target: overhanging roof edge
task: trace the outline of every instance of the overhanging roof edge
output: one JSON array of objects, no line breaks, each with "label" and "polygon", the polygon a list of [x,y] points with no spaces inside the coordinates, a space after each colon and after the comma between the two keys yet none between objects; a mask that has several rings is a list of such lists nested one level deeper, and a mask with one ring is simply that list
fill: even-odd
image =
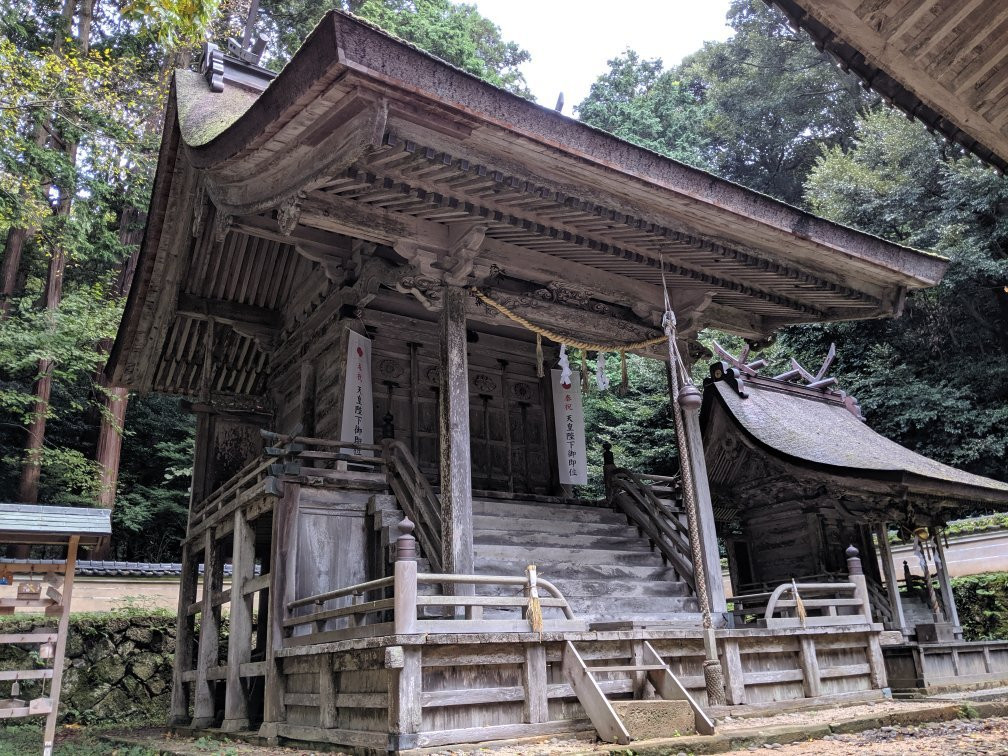
[{"label": "overhanging roof edge", "polygon": [[333,10],[324,17],[294,57],[250,108],[214,138],[202,145],[187,145],[187,154],[195,167],[208,168],[241,155],[248,149],[317,82],[334,79],[345,71],[414,97],[432,101],[463,116],[538,143],[604,170],[618,172],[636,181],[708,204],[889,270],[895,270],[918,282],[917,289],[938,283],[949,263],[946,258],[884,239],[820,217],[769,196],[629,142],[495,86],[453,66],[348,14]]}]

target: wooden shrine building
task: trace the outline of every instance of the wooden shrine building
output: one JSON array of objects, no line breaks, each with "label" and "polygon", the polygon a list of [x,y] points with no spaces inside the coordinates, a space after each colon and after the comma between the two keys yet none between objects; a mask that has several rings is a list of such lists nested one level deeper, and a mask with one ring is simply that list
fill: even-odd
[{"label": "wooden shrine building", "polygon": [[[713,504],[728,557],[736,627],[761,616],[777,587],[789,581],[831,583],[845,578],[847,545],[879,558],[864,559],[865,580],[873,617],[894,634],[886,639],[885,654],[892,688],[913,688],[1008,679],[1008,649],[1005,644],[963,643],[957,608],[945,562],[944,528],[947,521],[960,518],[965,506],[1008,510],[1008,483],[970,474],[919,455],[876,433],[863,420],[856,400],[838,389],[826,374],[834,351],[815,375],[797,363],[781,377],[759,375],[760,362],[747,363],[721,350],[725,359],[714,364],[704,394],[701,422]],[[891,529],[914,544],[914,564],[894,565],[889,539]]]},{"label": "wooden shrine building", "polygon": [[[670,727],[708,731],[726,708],[803,698],[880,698],[887,683],[866,575],[852,551],[828,586],[810,583],[806,619],[797,616],[798,597],[778,595],[760,623],[736,623],[722,591],[716,515],[707,481],[698,409],[681,394],[689,505],[680,510],[677,479],[658,479],[607,465],[608,496],[602,502],[577,497],[588,452],[579,423],[578,375],[556,371],[561,345],[669,359],[662,278],[667,282],[680,352],[708,325],[758,342],[786,324],[898,316],[908,292],[936,284],[947,261],[846,228],[628,143],[476,79],[345,14],[329,13],[278,77],[258,67],[253,51],[205,51],[202,73],[175,72],[141,259],[107,371],[113,385],[186,396],[198,421],[192,497],[184,554],[172,711],[174,723],[377,752],[588,729],[620,743],[645,734],[648,708]],[[216,640],[222,610],[231,616],[226,653]],[[232,563],[232,586],[222,589],[224,563]]]}]

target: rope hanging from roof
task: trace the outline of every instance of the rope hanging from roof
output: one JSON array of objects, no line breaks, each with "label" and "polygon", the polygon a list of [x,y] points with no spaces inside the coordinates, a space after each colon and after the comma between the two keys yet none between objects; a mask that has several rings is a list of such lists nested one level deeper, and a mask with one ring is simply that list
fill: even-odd
[{"label": "rope hanging from roof", "polygon": [[623,352],[640,350],[665,342],[665,335],[641,341],[624,343],[597,344],[576,339],[536,325],[522,316],[514,312],[504,305],[496,301],[475,287],[470,290],[481,301],[515,322],[541,337],[545,337],[557,343],[566,345],[583,350],[606,352]]},{"label": "rope hanging from roof", "polygon": [[713,633],[713,625],[708,594],[707,580],[700,536],[699,517],[690,451],[685,429],[683,396],[688,395],[688,403],[694,411],[698,408],[700,395],[693,383],[677,346],[676,320],[665,276],[664,260],[662,255],[660,265],[665,311],[663,318],[663,328],[667,342],[670,367],[673,416],[680,462],[681,487],[694,569],[695,590],[702,617],[705,636],[705,658],[703,669],[708,700],[711,705],[723,705],[725,701],[723,674],[717,654]]}]

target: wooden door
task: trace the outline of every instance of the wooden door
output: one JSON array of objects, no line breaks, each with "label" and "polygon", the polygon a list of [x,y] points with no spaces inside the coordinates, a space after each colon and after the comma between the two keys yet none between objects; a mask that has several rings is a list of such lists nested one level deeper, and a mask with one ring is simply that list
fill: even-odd
[{"label": "wooden door", "polygon": [[[533,345],[488,334],[476,334],[468,349],[472,480],[473,489],[545,494],[551,492],[550,443],[547,408],[549,404],[545,380],[536,376]],[[385,414],[391,414],[395,438],[407,444],[422,471],[434,485],[439,485],[439,353],[436,324],[383,313],[369,313],[367,323],[375,330],[372,348],[375,439],[382,439]]]}]

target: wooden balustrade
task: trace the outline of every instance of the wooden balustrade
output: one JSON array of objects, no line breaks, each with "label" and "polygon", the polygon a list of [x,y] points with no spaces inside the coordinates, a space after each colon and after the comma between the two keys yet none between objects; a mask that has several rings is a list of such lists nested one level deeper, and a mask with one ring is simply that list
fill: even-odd
[{"label": "wooden balustrade", "polygon": [[695,581],[688,530],[679,519],[679,513],[673,510],[656,495],[652,487],[654,483],[666,483],[671,492],[677,479],[666,476],[644,475],[611,464],[612,454],[606,448],[605,482],[608,504],[623,513],[641,532],[661,554],[665,562],[671,565],[682,580],[695,592]]},{"label": "wooden balustrade", "polygon": [[[754,625],[769,628],[836,626],[872,623],[871,599],[867,582],[862,570],[857,549],[852,546],[847,549],[848,579],[844,582],[788,582],[778,585],[773,591],[738,595],[731,598],[733,606],[731,613],[735,616],[736,626]],[[805,618],[800,616],[799,605],[804,610]]]},{"label": "wooden balustrade", "polygon": [[[359,637],[414,634],[451,633],[532,632],[531,624],[525,616],[529,601],[530,582],[527,576],[462,575],[439,573],[417,573],[412,523],[406,519],[400,527],[403,533],[396,542],[397,556],[394,576],[353,585],[301,598],[287,603],[288,616],[281,622],[286,634],[284,646],[315,644]],[[535,584],[545,594],[538,600],[544,613],[543,631],[586,630],[586,623],[576,619],[567,601],[555,585],[539,576]],[[490,586],[511,586],[521,590],[517,595],[443,595],[447,585]],[[507,618],[483,618],[483,609],[502,611],[513,610],[516,616]],[[419,586],[433,586],[442,588],[442,595],[420,594]],[[326,603],[348,597],[352,600],[348,605],[326,608]],[[293,615],[296,610],[313,606],[314,612]],[[345,623],[344,627],[332,628],[332,621]],[[432,610],[440,616],[428,617],[425,610]],[[559,613],[563,617],[548,617],[547,612]],[[298,633],[297,628],[307,628],[307,632]]]},{"label": "wooden balustrade", "polygon": [[442,547],[441,536],[442,530],[440,502],[426,478],[421,471],[409,449],[401,442],[385,438],[382,447],[389,485],[403,511],[416,528],[417,536],[423,555],[435,571],[442,571]]}]

